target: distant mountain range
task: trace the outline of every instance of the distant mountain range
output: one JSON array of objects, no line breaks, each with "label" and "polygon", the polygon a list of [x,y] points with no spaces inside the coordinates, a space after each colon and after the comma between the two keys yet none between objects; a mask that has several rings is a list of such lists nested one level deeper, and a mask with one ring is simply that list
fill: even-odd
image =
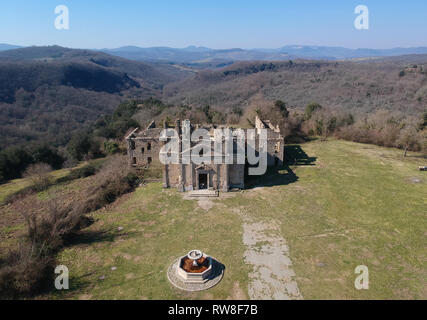
[{"label": "distant mountain range", "polygon": [[21,48],[20,46],[5,44],[0,44],[0,51],[3,51],[16,49]]},{"label": "distant mountain range", "polygon": [[[144,48],[133,46],[127,46],[111,49],[94,50],[132,60],[151,62],[155,62],[203,65],[211,65],[215,67],[221,67],[235,61],[246,61],[261,60],[280,61],[299,58],[310,59],[335,60],[357,59],[364,58],[385,57],[416,54],[427,54],[427,47],[400,48],[386,49],[370,49],[366,48],[356,49],[350,49],[342,47],[314,46],[307,46],[290,45],[275,49],[264,49],[260,48],[252,49],[242,49],[238,48],[224,49],[214,49],[203,47],[190,46],[185,48],[155,47]],[[7,44],[0,44],[0,51],[16,49],[21,47]]]},{"label": "distant mountain range", "polygon": [[385,57],[414,54],[427,54],[427,47],[383,49],[351,49],[340,47],[312,46],[286,46],[276,49],[249,49],[247,50],[238,48],[226,49],[212,49],[204,47],[196,47],[192,46],[180,49],[165,47],[155,47],[147,48],[131,47],[130,46],[113,49],[103,49],[102,51],[114,55],[134,60],[158,62],[168,62],[192,64],[209,63],[217,63],[235,61],[272,60],[278,61],[301,58],[309,59],[338,60],[380,57]]}]

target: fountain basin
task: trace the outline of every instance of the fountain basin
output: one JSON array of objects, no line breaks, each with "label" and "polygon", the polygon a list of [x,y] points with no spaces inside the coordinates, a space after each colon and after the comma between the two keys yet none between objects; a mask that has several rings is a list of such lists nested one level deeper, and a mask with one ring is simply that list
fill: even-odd
[{"label": "fountain basin", "polygon": [[195,261],[198,263],[195,266],[193,263],[194,260],[190,259],[188,255],[184,256],[179,259],[178,264],[176,271],[177,276],[185,283],[190,283],[199,284],[207,282],[210,278],[212,271],[212,258],[204,254],[203,253],[202,257]]}]

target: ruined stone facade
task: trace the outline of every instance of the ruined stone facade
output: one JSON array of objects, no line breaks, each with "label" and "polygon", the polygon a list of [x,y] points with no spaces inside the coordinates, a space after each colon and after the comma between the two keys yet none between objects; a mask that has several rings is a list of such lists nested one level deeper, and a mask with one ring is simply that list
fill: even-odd
[{"label": "ruined stone facade", "polygon": [[[233,164],[215,164],[205,164],[197,165],[193,163],[187,164],[174,164],[162,165],[163,169],[163,188],[176,187],[180,192],[206,189],[217,190],[227,192],[233,188],[238,188],[243,189],[245,186],[245,164],[237,164],[236,155],[233,154]],[[154,121],[144,130],[135,129],[126,138],[128,146],[129,165],[135,167],[143,167],[153,163],[160,164],[159,156],[162,148],[166,142],[160,141],[160,135],[164,128],[158,128]],[[267,130],[267,166],[282,166],[284,159],[284,139],[280,132],[279,128],[272,125],[270,121],[264,121],[258,118],[255,123],[256,129],[265,129]],[[201,147],[201,144],[209,144],[214,151],[214,129],[225,127],[191,125],[187,119],[182,123],[177,119],[175,129],[179,135],[180,142],[178,156],[181,158],[183,154],[181,139],[184,128],[191,128],[191,133],[196,129],[202,128],[209,131],[210,139],[207,141],[202,141],[198,143],[191,142],[191,149]],[[236,141],[233,142],[234,152],[236,152]],[[259,140],[258,130],[257,131],[256,139]],[[213,151],[211,157],[215,156]]]}]

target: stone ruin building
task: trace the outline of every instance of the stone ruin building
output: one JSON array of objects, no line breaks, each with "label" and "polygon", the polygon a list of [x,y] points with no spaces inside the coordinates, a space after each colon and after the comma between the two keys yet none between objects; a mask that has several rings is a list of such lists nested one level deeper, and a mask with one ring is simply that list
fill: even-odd
[{"label": "stone ruin building", "polygon": [[[235,160],[232,164],[205,164],[197,165],[191,162],[190,164],[172,164],[164,165],[160,163],[159,157],[161,149],[166,142],[160,140],[160,134],[167,127],[157,127],[154,121],[144,130],[135,129],[125,138],[128,146],[129,165],[133,167],[145,167],[153,163],[162,166],[163,172],[163,188],[177,187],[180,192],[206,189],[210,190],[227,192],[234,188],[245,189],[245,170],[248,166],[244,164],[237,164]],[[265,129],[267,130],[267,167],[282,166],[284,159],[284,138],[281,134],[278,126],[276,127],[268,120],[262,120],[257,117],[255,123],[255,129]],[[203,128],[209,131],[210,141],[207,142],[212,144],[212,157],[214,152],[213,144],[214,142],[214,129],[219,128],[226,128],[226,126],[206,126],[192,125],[189,120],[180,121],[176,121],[175,129],[179,135],[180,150],[179,154],[180,160],[184,150],[182,150],[182,133],[184,129],[184,124],[191,128],[191,133],[196,129]],[[191,142],[191,149],[197,147],[198,143]],[[256,139],[259,139],[259,135],[258,130],[256,130]],[[236,152],[236,145],[232,153]],[[235,145],[237,141],[233,141]]]}]

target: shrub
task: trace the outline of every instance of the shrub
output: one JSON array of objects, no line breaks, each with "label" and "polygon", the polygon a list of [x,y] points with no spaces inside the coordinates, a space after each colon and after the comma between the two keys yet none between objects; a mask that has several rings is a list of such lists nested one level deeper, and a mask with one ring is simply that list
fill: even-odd
[{"label": "shrub", "polygon": [[33,159],[29,153],[25,150],[21,148],[11,148],[0,151],[0,179],[0,183],[8,180],[18,178],[26,167],[33,162]]},{"label": "shrub", "polygon": [[37,191],[42,191],[47,189],[51,183],[51,179],[50,174],[52,170],[51,166],[45,163],[36,163],[38,164],[33,164],[28,167],[25,171],[23,176],[31,181],[31,188]]},{"label": "shrub", "polygon": [[50,256],[41,258],[42,257],[37,256],[29,245],[22,245],[19,249],[12,251],[5,259],[5,265],[0,268],[0,299],[15,299],[30,296],[35,293],[46,289],[47,283],[52,283],[53,279],[54,261]]},{"label": "shrub", "polygon": [[119,105],[114,112],[112,116],[105,116],[104,118],[97,121],[94,126],[94,131],[95,135],[109,139],[121,139],[128,130],[132,127],[139,127],[139,123],[134,119],[132,118],[136,112],[140,110],[140,104],[144,104],[145,108],[152,108],[156,109],[161,110],[166,107],[158,100],[153,99],[149,99],[144,101],[130,101],[124,102]]},{"label": "shrub", "polygon": [[312,117],[313,113],[317,111],[322,109],[322,106],[318,103],[313,102],[313,103],[308,104],[305,109],[305,118],[308,120]]},{"label": "shrub", "polygon": [[280,100],[277,100],[274,105],[280,112],[283,118],[288,118],[289,114],[289,111],[287,109],[287,104],[284,102]]},{"label": "shrub", "polygon": [[56,253],[67,238],[79,230],[83,216],[83,206],[74,204],[63,206],[61,199],[48,200],[47,204],[39,201],[34,196],[28,195],[21,195],[12,205],[18,213],[22,215],[26,221],[27,231],[26,237],[20,247],[10,252],[5,259],[0,267],[0,298],[11,298],[26,297],[40,292],[40,290],[47,288],[53,277],[53,269]]},{"label": "shrub", "polygon": [[423,130],[426,128],[427,128],[427,112],[424,112],[422,116],[422,119],[418,126],[418,129],[422,131]]},{"label": "shrub", "polygon": [[36,163],[45,163],[51,166],[52,168],[56,170],[61,168],[65,160],[61,155],[59,155],[57,151],[52,149],[47,146],[38,146],[40,147],[36,147],[34,151],[32,152],[33,160]]},{"label": "shrub", "polygon": [[112,154],[118,153],[120,150],[118,143],[111,141],[105,141],[104,144],[104,149],[107,153]]},{"label": "shrub", "polygon": [[92,138],[90,134],[86,132],[79,132],[73,136],[67,146],[67,150],[72,157],[79,161],[80,161],[86,158],[94,158],[100,155],[100,147],[99,142]]},{"label": "shrub", "polygon": [[85,178],[90,176],[95,175],[95,174],[97,170],[94,166],[89,164],[80,168],[74,169],[71,172],[67,179],[68,180],[73,180],[81,178]]},{"label": "shrub", "polygon": [[110,136],[105,138],[122,138],[129,129],[133,127],[134,128],[139,127],[139,123],[136,120],[132,119],[120,119],[116,121],[111,123],[108,127],[110,131]]},{"label": "shrub", "polygon": [[415,127],[413,126],[408,126],[401,130],[397,139],[396,140],[396,147],[398,147],[404,149],[404,156],[405,158],[407,154],[407,150],[421,150],[421,145],[420,140],[421,140]]},{"label": "shrub", "polygon": [[241,107],[235,106],[232,109],[232,113],[237,115],[241,117],[243,115],[243,111]]},{"label": "shrub", "polygon": [[114,201],[121,195],[130,192],[139,183],[139,179],[132,172],[128,165],[128,161],[126,156],[119,155],[115,155],[108,160],[103,166],[101,170],[95,175],[95,185],[88,193],[92,195],[88,200],[87,207],[87,211],[91,211],[99,209],[101,207]]},{"label": "shrub", "polygon": [[129,101],[123,102],[117,107],[112,116],[113,119],[116,120],[122,118],[129,118],[133,116],[138,110],[139,109],[138,105],[138,101],[132,100],[134,101]]}]

